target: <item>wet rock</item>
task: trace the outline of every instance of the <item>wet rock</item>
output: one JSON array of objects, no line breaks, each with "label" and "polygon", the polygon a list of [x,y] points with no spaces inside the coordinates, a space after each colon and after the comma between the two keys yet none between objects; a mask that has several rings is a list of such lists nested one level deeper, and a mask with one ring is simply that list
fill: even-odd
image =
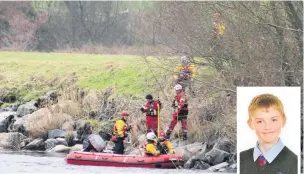
[{"label": "wet rock", "polygon": [[45,142],[45,149],[49,150],[53,148],[58,145],[62,145],[67,146],[67,141],[66,143],[65,139],[59,138],[55,139],[47,139]]},{"label": "wet rock", "polygon": [[31,138],[25,138],[25,140],[24,138],[20,144],[22,150],[22,148],[23,148],[31,142],[34,140]]},{"label": "wet rock", "polygon": [[5,118],[5,119],[0,122],[0,133],[4,132],[8,132],[8,129],[10,125],[11,124],[15,122],[14,115],[9,115],[9,116]]},{"label": "wet rock", "polygon": [[57,145],[58,141],[59,140],[53,139],[47,139],[45,142],[45,149],[48,150],[53,148]]},{"label": "wet rock", "polygon": [[54,130],[49,130],[48,133],[48,138],[53,138],[54,139],[59,137],[64,138],[66,133],[65,132],[65,131],[58,129],[52,129]]},{"label": "wet rock", "polygon": [[212,172],[217,172],[219,169],[224,168],[228,166],[228,163],[227,162],[223,162],[223,163],[218,164],[211,167],[206,170]]},{"label": "wet rock", "polygon": [[77,144],[75,145],[70,148],[70,152],[78,151],[82,151],[83,145],[81,144]]},{"label": "wet rock", "polygon": [[21,105],[19,104],[13,104],[11,105],[11,109],[14,113],[15,112],[17,111],[19,106]]},{"label": "wet rock", "polygon": [[57,142],[58,140],[58,146],[59,144],[63,145],[68,146],[68,144],[66,140],[64,139],[66,138],[56,138]]},{"label": "wet rock", "polygon": [[56,145],[56,146],[48,151],[49,152],[65,153],[70,153],[68,152],[72,149],[71,148],[64,145]]},{"label": "wet rock", "polygon": [[0,133],[0,147],[12,149],[17,149],[18,151],[21,147],[20,144],[22,141],[22,140],[26,138],[25,136],[20,133]]},{"label": "wet rock", "polygon": [[195,163],[193,168],[196,169],[204,170],[210,168],[210,165],[209,164],[199,160],[198,159]]},{"label": "wet rock", "polygon": [[23,149],[28,150],[45,150],[45,144],[43,139],[42,138],[38,138],[36,139],[35,139],[24,147]]},{"label": "wet rock", "polygon": [[16,112],[10,111],[6,111],[4,112],[0,112],[0,122],[1,122],[9,116],[12,115],[16,116]]},{"label": "wet rock", "polygon": [[26,103],[19,106],[17,110],[17,116],[20,117],[21,117],[25,115],[30,114],[37,110],[38,109],[37,106],[38,106],[36,101],[32,100],[32,101]]},{"label": "wet rock", "polygon": [[226,151],[230,151],[231,144],[229,140],[228,142],[228,139],[224,138],[221,139],[217,140],[217,142],[216,142],[211,150],[205,154],[205,158],[204,161],[209,163],[210,164],[215,165],[221,163],[225,161],[228,161],[228,159],[230,155],[230,153]]}]

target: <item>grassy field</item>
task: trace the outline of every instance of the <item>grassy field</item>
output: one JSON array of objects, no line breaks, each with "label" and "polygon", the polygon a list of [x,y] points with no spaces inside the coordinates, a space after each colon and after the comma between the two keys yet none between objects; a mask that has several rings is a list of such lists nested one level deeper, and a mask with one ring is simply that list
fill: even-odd
[{"label": "grassy field", "polygon": [[[148,65],[145,61],[143,57],[126,55],[111,55],[89,54],[59,53],[16,52],[0,52],[0,96],[4,96],[10,93],[17,94],[19,101],[26,101],[32,99],[36,99],[44,93],[57,88],[60,83],[73,79],[76,85],[82,88],[97,89],[104,89],[108,87],[115,87],[115,95],[134,96],[143,96],[149,92],[152,92],[151,85],[155,84],[155,80],[154,76],[158,77],[167,74],[170,79],[176,66],[169,62],[169,65],[159,65],[163,63],[152,57],[147,58],[151,61]],[[201,74],[207,74],[213,71],[200,68]],[[162,68],[159,66],[167,66],[167,68]],[[172,62],[179,63],[177,60]],[[171,85],[169,81],[167,85]]]},{"label": "grassy field", "polygon": [[146,82],[149,78],[149,73],[147,73],[147,68],[142,58],[137,56],[115,55],[101,55],[81,54],[59,53],[39,53],[17,52],[0,52],[0,89],[12,89],[17,90],[21,97],[29,98],[36,97],[51,89],[53,86],[49,84],[56,79],[65,77],[74,74],[77,78],[76,84],[83,88],[93,88],[102,89],[111,86],[116,86],[116,92],[120,95],[142,95],[146,90],[147,92]]}]

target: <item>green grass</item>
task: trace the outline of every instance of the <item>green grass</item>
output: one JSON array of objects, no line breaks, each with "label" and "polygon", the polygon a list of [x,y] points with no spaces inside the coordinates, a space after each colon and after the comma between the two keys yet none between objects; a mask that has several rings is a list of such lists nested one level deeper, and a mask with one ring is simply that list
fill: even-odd
[{"label": "green grass", "polygon": [[[27,101],[32,99],[36,99],[40,96],[51,90],[56,89],[58,83],[70,80],[69,77],[76,79],[76,85],[82,88],[93,89],[104,89],[108,87],[115,87],[114,96],[134,96],[143,97],[147,92],[152,92],[156,79],[152,76],[159,77],[166,74],[172,76],[176,65],[174,63],[179,63],[172,58],[168,59],[173,59],[173,63],[168,63],[167,68],[161,68],[165,62],[156,61],[153,57],[148,57],[150,63],[146,64],[143,58],[139,56],[121,55],[109,55],[87,54],[61,53],[48,53],[26,52],[0,52],[0,91],[0,95],[13,92],[18,94],[18,101]],[[210,68],[202,67],[198,69],[199,75],[210,75],[214,74]],[[152,69],[147,68],[150,66]]]},{"label": "green grass", "polygon": [[77,80],[76,84],[82,88],[90,88],[103,89],[110,86],[117,86],[116,91],[117,95],[141,95],[147,90],[144,82],[147,77],[148,79],[147,69],[141,57],[136,56],[118,55],[102,55],[80,54],[61,53],[9,52],[0,52],[0,88],[6,87],[11,88],[16,87],[22,97],[34,98],[51,89],[52,88],[46,84],[56,77],[61,78],[75,73]]}]

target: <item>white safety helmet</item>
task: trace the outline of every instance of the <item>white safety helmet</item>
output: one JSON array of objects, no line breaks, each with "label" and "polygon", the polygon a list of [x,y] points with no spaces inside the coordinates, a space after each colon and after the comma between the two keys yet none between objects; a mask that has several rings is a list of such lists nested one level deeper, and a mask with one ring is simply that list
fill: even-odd
[{"label": "white safety helmet", "polygon": [[182,90],[182,86],[178,84],[176,85],[175,85],[174,89],[176,90],[174,91],[181,90]]},{"label": "white safety helmet", "polygon": [[184,56],[181,56],[181,63],[184,64],[188,64],[189,62],[189,60],[187,56],[186,55],[182,55]]},{"label": "white safety helmet", "polygon": [[149,140],[153,140],[157,137],[156,136],[154,132],[149,132],[148,134],[147,132],[146,138]]}]

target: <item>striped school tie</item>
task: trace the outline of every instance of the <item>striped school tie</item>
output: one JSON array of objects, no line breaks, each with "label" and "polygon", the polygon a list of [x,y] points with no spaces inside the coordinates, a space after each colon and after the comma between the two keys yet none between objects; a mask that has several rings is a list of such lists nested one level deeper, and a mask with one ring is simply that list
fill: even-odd
[{"label": "striped school tie", "polygon": [[258,159],[258,162],[260,166],[265,166],[267,162],[264,156],[262,155],[260,155]]}]

